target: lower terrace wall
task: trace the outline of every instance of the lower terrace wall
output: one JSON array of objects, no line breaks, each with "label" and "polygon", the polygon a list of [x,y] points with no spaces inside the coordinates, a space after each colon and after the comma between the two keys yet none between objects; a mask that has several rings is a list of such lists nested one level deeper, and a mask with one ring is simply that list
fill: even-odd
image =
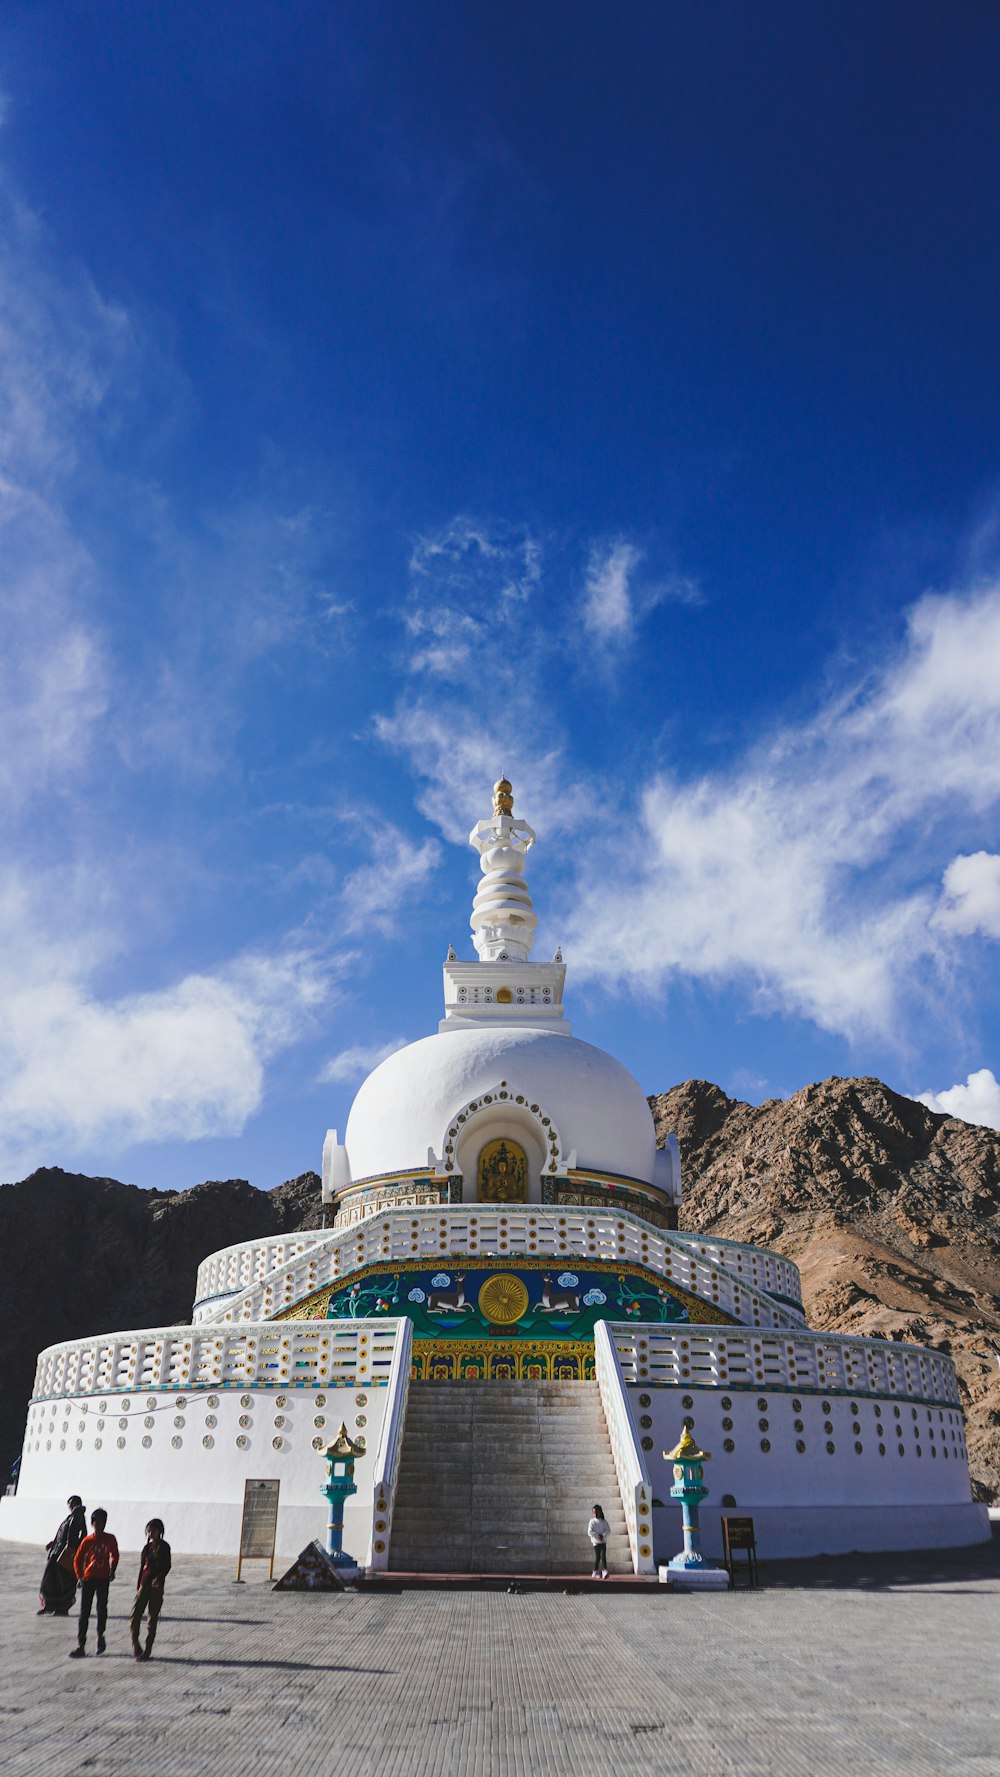
[{"label": "lower terrace wall", "polygon": [[278,1556],[292,1558],[313,1536],[324,1536],[326,1519],[324,1446],[335,1438],[342,1422],[364,1449],[354,1468],[358,1491],[346,1504],[344,1547],[363,1563],[367,1555],[373,1520],[374,1472],[388,1404],[388,1382],[402,1323],[361,1321],[289,1328],[251,1327],[221,1335],[193,1326],[156,1329],[72,1342],[41,1353],[25,1433],[18,1493],[0,1500],[0,1539],[45,1543],[51,1538],[72,1492],[80,1494],[89,1512],[99,1504],[109,1511],[109,1526],[125,1549],[141,1547],[150,1515],[163,1517],[168,1539],[177,1551],[237,1555],[245,1479],[279,1478]]},{"label": "lower terrace wall", "polygon": [[987,1509],[971,1502],[962,1413],[956,1406],[930,1406],[890,1397],[851,1398],[800,1391],[705,1389],[632,1383],[627,1390],[653,1493],[654,1550],[658,1561],[669,1559],[682,1545],[680,1509],[668,1500],[673,1470],[662,1454],[675,1446],[686,1423],[711,1458],[704,1470],[710,1495],[700,1511],[705,1552],[717,1559],[722,1556],[722,1511],[754,1517],[760,1560],[867,1550],[953,1546],[989,1540]]},{"label": "lower terrace wall", "polygon": [[109,1526],[125,1549],[140,1549],[149,1516],[161,1516],[174,1551],[237,1556],[245,1479],[272,1478],[281,1480],[277,1542],[280,1555],[290,1560],[311,1538],[325,1535],[326,1501],[320,1490],[327,1474],[321,1448],[335,1437],[343,1420],[353,1438],[366,1440],[365,1452],[355,1465],[358,1493],[346,1504],[344,1546],[363,1563],[371,1536],[374,1469],[387,1398],[384,1386],[283,1390],[279,1388],[108,1396],[98,1400],[65,1399],[33,1404],[30,1412],[17,1496],[0,1499],[0,1539],[46,1543],[64,1515],[67,1496],[80,1493],[89,1512],[100,1504],[109,1511]]}]

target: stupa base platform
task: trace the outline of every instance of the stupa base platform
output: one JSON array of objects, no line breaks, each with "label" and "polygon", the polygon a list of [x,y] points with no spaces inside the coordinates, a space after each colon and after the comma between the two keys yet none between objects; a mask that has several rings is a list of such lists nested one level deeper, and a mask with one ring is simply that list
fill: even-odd
[{"label": "stupa base platform", "polygon": [[726,1569],[707,1564],[686,1566],[682,1563],[666,1563],[659,1566],[659,1582],[665,1587],[671,1587],[677,1590],[705,1591],[730,1589],[730,1578]]},{"label": "stupa base platform", "polygon": [[589,1575],[571,1574],[539,1574],[508,1572],[467,1574],[438,1572],[396,1572],[387,1570],[367,1573],[362,1583],[364,1590],[391,1589],[491,1590],[544,1591],[566,1593],[637,1592],[650,1595],[663,1592],[656,1575],[610,1574],[606,1580],[594,1579]]}]

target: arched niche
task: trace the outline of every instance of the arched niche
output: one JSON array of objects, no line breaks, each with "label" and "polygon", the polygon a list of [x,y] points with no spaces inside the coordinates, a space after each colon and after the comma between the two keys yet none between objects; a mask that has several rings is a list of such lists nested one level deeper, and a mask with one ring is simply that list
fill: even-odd
[{"label": "arched niche", "polygon": [[458,1136],[456,1146],[456,1170],[463,1177],[463,1202],[482,1201],[480,1194],[480,1156],[495,1142],[503,1140],[515,1144],[525,1156],[528,1174],[527,1202],[541,1202],[541,1178],[548,1156],[548,1148],[542,1137],[540,1128],[531,1114],[509,1104],[494,1104],[481,1109],[469,1117]]}]

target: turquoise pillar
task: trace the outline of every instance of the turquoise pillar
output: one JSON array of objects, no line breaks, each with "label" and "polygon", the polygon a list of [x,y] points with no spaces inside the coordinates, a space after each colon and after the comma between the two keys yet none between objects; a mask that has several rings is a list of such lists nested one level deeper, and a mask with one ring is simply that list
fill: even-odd
[{"label": "turquoise pillar", "polygon": [[348,1436],[346,1425],[342,1424],[337,1438],[323,1452],[329,1467],[327,1481],[322,1489],[328,1502],[326,1553],[335,1567],[355,1573],[359,1571],[357,1562],[343,1550],[343,1520],[345,1500],[358,1490],[354,1478],[354,1465],[356,1457],[361,1454],[361,1447]]},{"label": "turquoise pillar", "polygon": [[682,1509],[683,1549],[668,1562],[667,1569],[668,1577],[683,1585],[726,1587],[729,1583],[726,1572],[705,1561],[701,1548],[699,1507],[710,1491],[704,1483],[704,1463],[710,1459],[710,1453],[702,1451],[686,1426],[679,1443],[672,1451],[663,1453],[666,1461],[673,1463],[674,1482],[669,1495],[680,1502]]}]

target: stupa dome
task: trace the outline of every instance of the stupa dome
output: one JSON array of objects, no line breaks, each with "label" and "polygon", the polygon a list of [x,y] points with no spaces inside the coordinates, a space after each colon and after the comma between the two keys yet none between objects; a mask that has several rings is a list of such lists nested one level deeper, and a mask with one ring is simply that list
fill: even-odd
[{"label": "stupa dome", "polygon": [[429,1153],[442,1162],[450,1158],[455,1173],[469,1172],[466,1143],[477,1151],[484,1141],[505,1133],[526,1147],[534,1182],[544,1170],[563,1171],[567,1165],[646,1182],[653,1181],[655,1130],[648,1103],[634,1077],[609,1054],[572,1036],[531,1027],[495,1025],[488,1028],[451,1028],[408,1045],[385,1059],[362,1084],[350,1113],[344,1141],[354,1182],[427,1167]]}]

